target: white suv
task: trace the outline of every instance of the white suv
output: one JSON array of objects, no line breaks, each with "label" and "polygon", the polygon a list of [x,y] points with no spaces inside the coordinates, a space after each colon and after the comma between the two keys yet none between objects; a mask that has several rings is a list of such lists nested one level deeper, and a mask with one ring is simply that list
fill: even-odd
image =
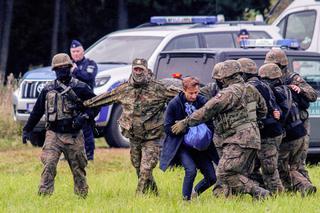
[{"label": "white suv", "polygon": [[[167,25],[147,27],[142,27],[126,30],[118,31],[107,35],[91,46],[86,52],[86,57],[95,60],[100,68],[96,78],[96,86],[94,90],[97,95],[107,91],[110,91],[129,78],[131,70],[130,64],[136,57],[148,59],[148,66],[153,71],[155,63],[157,57],[161,51],[166,50],[193,48],[207,48],[238,47],[237,36],[240,29],[247,29],[251,38],[267,38],[280,39],[281,37],[277,27],[253,23],[238,22],[206,24],[197,23],[193,24],[174,25],[171,20],[164,17],[158,17],[152,20],[160,21],[163,25],[164,20],[169,20],[171,25]],[[25,74],[19,89],[13,95],[15,118],[19,121],[25,122],[28,117],[37,96],[41,90],[40,86],[43,87],[43,83],[54,79],[53,71],[48,74],[50,68],[41,68],[43,69],[30,71]],[[101,136],[105,137],[109,145],[115,147],[128,147],[128,141],[121,134],[117,121],[121,113],[121,107],[117,105],[102,107],[100,112],[96,119],[96,126],[101,129]],[[216,17],[200,17],[200,23],[202,19],[205,23],[216,22]],[[44,129],[44,122],[38,124],[38,130]],[[180,19],[175,16],[175,20]]]}]

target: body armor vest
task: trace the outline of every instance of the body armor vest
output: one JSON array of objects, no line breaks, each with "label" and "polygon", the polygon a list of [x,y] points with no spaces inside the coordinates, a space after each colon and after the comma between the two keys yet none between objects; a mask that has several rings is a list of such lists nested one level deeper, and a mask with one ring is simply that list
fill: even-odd
[{"label": "body armor vest", "polygon": [[231,136],[237,132],[247,128],[250,126],[252,122],[256,122],[257,118],[256,111],[256,105],[257,105],[256,101],[252,101],[246,97],[250,95],[248,91],[252,89],[247,87],[249,86],[247,85],[246,85],[243,90],[239,102],[238,106],[232,109],[218,115],[214,121],[214,126],[215,124],[217,134],[218,134],[225,138]]},{"label": "body armor vest", "polygon": [[[78,80],[72,78],[70,84],[69,82],[69,86],[66,86],[58,81],[54,82],[55,86],[54,89],[48,91],[46,98],[45,109],[46,116],[46,120],[48,123],[65,120],[70,120],[74,118],[77,114],[76,110],[77,106],[77,97],[73,90],[72,91],[72,86],[74,86],[77,84]],[[60,92],[56,89],[60,87],[64,90]]]}]

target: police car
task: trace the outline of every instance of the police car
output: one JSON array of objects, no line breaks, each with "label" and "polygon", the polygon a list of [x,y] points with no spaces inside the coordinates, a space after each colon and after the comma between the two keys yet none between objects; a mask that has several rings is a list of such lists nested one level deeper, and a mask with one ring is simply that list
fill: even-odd
[{"label": "police car", "polygon": [[[269,50],[268,48],[256,48],[259,47],[271,46],[286,47],[292,47],[289,49],[285,50],[289,61],[289,69],[299,73],[320,95],[320,54],[315,52],[308,52],[300,50],[291,50],[298,48],[296,40],[284,40],[280,41],[266,40],[262,40],[254,41],[243,41],[243,49],[228,48],[192,49],[164,51],[159,54],[155,67],[154,72],[157,79],[168,78],[172,76],[195,76],[199,78],[202,85],[212,82],[212,70],[215,64],[230,59],[236,60],[243,57],[252,58],[256,63],[259,68],[264,62],[266,54]],[[310,104],[309,111],[311,126],[311,134],[309,151],[309,155],[320,154],[320,133],[318,130],[320,123],[320,100]]]},{"label": "police car", "polygon": [[[97,95],[113,89],[123,82],[127,80],[131,72],[131,63],[135,57],[148,59],[148,66],[152,71],[155,67],[155,63],[158,56],[161,51],[168,51],[176,49],[193,48],[206,48],[239,47],[237,40],[237,35],[240,29],[247,29],[251,38],[272,38],[277,39],[281,38],[277,27],[266,25],[260,22],[246,23],[248,22],[219,22],[217,16],[207,16],[201,17],[152,17],[149,26],[144,25],[133,29],[118,31],[107,35],[99,40],[86,50],[85,56],[97,62],[99,70],[96,79],[96,86],[93,90]],[[41,90],[44,86],[46,82],[51,81],[55,78],[55,74],[51,71],[50,67],[46,67],[27,72],[23,77],[18,90],[13,93],[13,104],[14,118],[20,122],[25,123]],[[100,112],[96,119],[96,125],[100,131],[99,136],[104,136],[110,146],[117,147],[128,147],[128,140],[121,136],[117,120],[121,113],[121,107],[117,105],[102,107]],[[44,137],[44,118],[37,126],[31,140],[33,144],[42,144]]]}]

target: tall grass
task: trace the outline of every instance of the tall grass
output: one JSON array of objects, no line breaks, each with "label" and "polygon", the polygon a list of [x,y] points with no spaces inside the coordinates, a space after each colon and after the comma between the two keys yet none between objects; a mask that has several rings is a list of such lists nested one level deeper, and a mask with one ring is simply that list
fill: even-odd
[{"label": "tall grass", "polygon": [[12,99],[12,94],[15,89],[16,89],[17,85],[17,83],[12,74],[8,76],[7,81],[5,86],[2,79],[0,79],[0,135],[2,140],[7,139],[14,140],[12,139],[18,140],[19,136],[21,133],[21,127],[18,123],[13,120]]},{"label": "tall grass", "polygon": [[[21,148],[0,150],[0,212],[185,212],[195,212],[199,213],[206,212],[277,212],[320,212],[320,206],[319,204],[320,196],[319,192],[312,196],[303,198],[298,194],[285,194],[262,201],[253,201],[250,196],[246,196],[226,199],[212,197],[211,188],[198,198],[189,203],[182,201],[181,194],[181,190],[183,178],[183,170],[179,168],[165,173],[161,172],[157,167],[154,171],[154,175],[160,191],[160,196],[135,196],[135,189],[137,182],[135,172],[130,163],[128,150],[116,149],[98,149],[96,153],[96,158],[94,163],[89,164],[87,171],[88,183],[90,188],[88,198],[84,200],[77,197],[73,194],[73,182],[70,170],[65,161],[59,162],[58,173],[56,179],[55,191],[52,197],[37,197],[37,189],[42,168],[39,158],[41,149],[28,146]],[[311,176],[316,186],[320,188],[320,167],[309,167]],[[197,181],[202,177],[198,174]]]}]

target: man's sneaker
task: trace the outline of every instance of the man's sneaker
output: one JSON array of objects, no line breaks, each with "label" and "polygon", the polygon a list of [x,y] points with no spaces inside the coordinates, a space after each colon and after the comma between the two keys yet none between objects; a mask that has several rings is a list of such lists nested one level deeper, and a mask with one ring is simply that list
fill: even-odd
[{"label": "man's sneaker", "polygon": [[199,195],[194,189],[192,190],[191,199],[196,199]]}]

